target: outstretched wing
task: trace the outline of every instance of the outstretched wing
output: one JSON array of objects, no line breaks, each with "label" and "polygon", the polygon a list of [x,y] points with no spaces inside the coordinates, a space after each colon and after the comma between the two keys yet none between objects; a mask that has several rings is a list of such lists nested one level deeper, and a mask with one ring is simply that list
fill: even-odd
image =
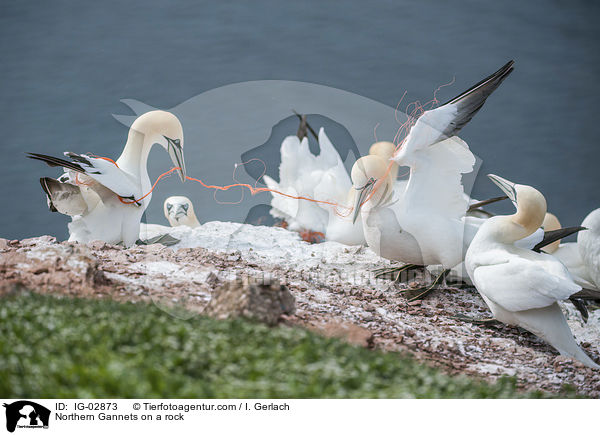
[{"label": "outstretched wing", "polygon": [[409,215],[411,210],[426,210],[430,214],[434,214],[448,218],[461,219],[465,214],[468,207],[468,197],[465,197],[462,181],[462,174],[471,172],[475,162],[475,158],[465,142],[457,137],[452,137],[425,149],[417,151],[414,155],[417,164],[411,167],[410,177],[403,193],[399,192],[406,204],[410,204]]},{"label": "outstretched wing", "polygon": [[432,110],[427,111],[421,115],[411,129],[402,146],[401,152],[397,156],[399,162],[403,156],[417,149],[429,146],[455,135],[465,126],[482,107],[487,99],[499,86],[508,75],[512,72],[514,61],[511,60],[497,71],[446,103]]},{"label": "outstretched wing", "polygon": [[[140,184],[136,181],[134,177],[120,169],[113,162],[100,158],[96,158],[69,152],[65,152],[65,156],[69,157],[71,161],[42,154],[32,153],[28,153],[28,157],[34,159],[42,161],[53,167],[60,166],[88,177],[110,191],[123,198],[133,200],[140,197],[142,194]],[[96,190],[93,185],[89,185],[92,189]]]}]

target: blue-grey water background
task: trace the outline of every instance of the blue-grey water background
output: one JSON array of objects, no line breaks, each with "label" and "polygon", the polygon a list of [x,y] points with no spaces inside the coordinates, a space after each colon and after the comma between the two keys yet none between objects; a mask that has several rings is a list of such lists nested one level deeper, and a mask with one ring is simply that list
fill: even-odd
[{"label": "blue-grey water background", "polygon": [[[592,1],[434,1],[256,2],[111,1],[95,2],[55,1],[3,1],[0,7],[0,78],[2,156],[0,160],[0,236],[10,239],[49,234],[65,239],[67,217],[48,211],[38,177],[57,175],[59,171],[23,157],[26,150],[57,155],[66,150],[118,157],[128,130],[111,116],[115,113],[132,114],[119,100],[129,97],[166,110],[202,92],[232,83],[269,79],[298,80],[340,88],[395,107],[406,90],[403,102],[431,100],[433,89],[456,78],[455,83],[437,94],[442,101],[455,95],[511,59],[516,61],[515,71],[461,135],[484,162],[472,194],[481,198],[498,195],[497,189],[481,175],[491,172],[539,188],[564,225],[578,225],[588,212],[600,206],[599,146],[597,142],[598,98],[600,94],[599,3]],[[185,184],[185,193],[194,200],[200,220],[244,220],[252,204],[269,202],[268,194],[237,205],[218,205],[200,186]],[[187,172],[211,182],[230,182],[233,163],[241,159],[240,153],[227,153],[227,144],[194,144],[186,139],[186,147],[224,148],[218,160],[195,161]],[[164,198],[183,190],[174,176],[157,187],[148,219],[166,225],[160,212]],[[276,150],[283,136],[295,133],[296,121],[284,112],[281,123],[274,126],[270,149]],[[170,167],[165,152],[157,148],[151,155],[151,179]],[[276,174],[278,156],[272,152],[267,162],[270,174]],[[337,143],[345,141],[343,126],[331,127]],[[504,203],[493,210],[508,211],[511,207]],[[319,125],[320,117],[310,118]]]}]

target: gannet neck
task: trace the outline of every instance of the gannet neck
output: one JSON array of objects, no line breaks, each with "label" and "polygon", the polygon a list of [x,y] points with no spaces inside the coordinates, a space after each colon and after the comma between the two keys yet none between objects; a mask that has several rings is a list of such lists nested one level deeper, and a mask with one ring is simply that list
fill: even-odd
[{"label": "gannet neck", "polygon": [[484,238],[488,240],[488,242],[497,243],[505,245],[512,245],[516,242],[532,234],[528,229],[514,220],[515,215],[510,215],[508,216],[495,216],[489,219],[477,232],[482,234],[479,238]]},{"label": "gannet neck", "polygon": [[509,242],[514,242],[532,234],[542,225],[547,210],[547,206],[545,198],[541,192],[531,186],[516,184],[499,176],[492,174],[487,175],[508,197],[513,203],[518,211],[514,214],[509,216],[502,216],[495,222],[508,222],[513,225],[506,224],[501,228],[504,233],[499,236]]},{"label": "gannet neck", "polygon": [[147,140],[147,136],[143,133],[132,129],[129,132],[128,139],[122,153],[116,162],[120,168],[136,177],[142,177],[147,174],[147,162],[149,154],[153,144]]},{"label": "gannet neck", "polygon": [[[132,175],[144,179],[147,175],[147,162],[148,156],[153,145],[157,143],[164,147],[166,150],[170,150],[169,138],[173,140],[178,140],[182,150],[183,146],[183,131],[180,123],[176,116],[168,112],[158,110],[145,113],[136,119],[131,126],[128,134],[128,138],[122,153],[116,162],[120,167]],[[173,164],[178,164],[175,160]]]}]

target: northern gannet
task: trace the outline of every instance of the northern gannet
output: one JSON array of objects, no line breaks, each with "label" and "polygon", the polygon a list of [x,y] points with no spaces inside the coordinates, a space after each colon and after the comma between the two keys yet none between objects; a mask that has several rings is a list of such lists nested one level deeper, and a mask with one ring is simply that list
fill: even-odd
[{"label": "northern gannet", "polygon": [[475,158],[464,141],[454,135],[475,115],[483,105],[486,99],[513,70],[511,60],[496,72],[445,104],[420,116],[392,160],[400,166],[410,167],[410,178],[403,188],[396,190],[396,199],[392,202],[387,199],[392,187],[379,162],[370,159],[363,163],[356,162],[352,172],[353,187],[361,193],[356,196],[354,207],[354,220],[361,214],[365,237],[368,244],[376,253],[389,259],[417,265],[442,265],[446,271],[462,262],[465,249],[481,222],[475,218],[465,219],[470,199],[465,195],[461,180],[462,174],[471,172],[475,162]]},{"label": "northern gannet", "polygon": [[200,226],[200,224],[195,214],[193,205],[190,199],[184,196],[171,196],[164,201],[164,213],[172,228],[175,227],[184,225],[193,228]]},{"label": "northern gannet", "polygon": [[173,163],[178,169],[182,182],[186,180],[183,150],[183,129],[177,117],[169,112],[161,111],[152,111],[142,115],[136,119],[130,128],[127,141],[120,157],[114,162],[102,157],[94,157],[66,152],[71,161],[41,154],[30,153],[28,157],[46,162],[49,166],[63,166],[66,173],[57,180],[50,178],[40,178],[41,185],[47,196],[50,209],[73,217],[68,226],[70,234],[69,241],[85,243],[95,240],[100,240],[110,243],[122,243],[126,246],[132,246],[138,238],[141,218],[151,199],[151,184],[147,170],[147,158],[152,147],[156,142],[167,150]]},{"label": "northern gannet", "polygon": [[[334,173],[330,172],[325,173],[321,181],[315,190],[316,199],[329,199],[340,206],[322,205],[320,206],[328,211],[328,221],[325,233],[326,240],[333,241],[348,245],[366,245],[362,221],[352,218],[352,208],[356,199],[357,192],[353,187],[351,179],[345,170],[339,171],[336,179]],[[395,150],[395,144],[385,141],[373,143],[369,150],[369,155],[379,157],[388,162]],[[389,172],[389,178],[395,188],[401,188],[407,180],[397,180],[399,166],[392,162]],[[334,195],[332,186],[341,186]]]},{"label": "northern gannet", "polygon": [[[318,134],[320,152],[317,157],[310,152],[307,138],[299,139],[296,135],[285,138],[281,146],[281,163],[279,169],[280,183],[267,176],[263,177],[268,187],[286,194],[311,198],[339,205],[325,204],[291,198],[274,194],[271,201],[271,214],[286,221],[290,230],[299,231],[306,229],[324,234],[326,239],[349,245],[357,245],[366,244],[362,231],[362,222],[353,222],[350,212],[356,192],[352,187],[352,183],[339,154],[327,136],[322,127]],[[391,142],[377,142],[370,147],[370,154],[379,155],[388,160],[396,148]],[[398,166],[393,164],[391,169],[394,179],[398,171]]]},{"label": "northern gannet", "polygon": [[535,232],[543,222],[546,211],[546,202],[544,196],[531,186],[516,184],[495,175],[489,175],[490,179],[501,188],[515,205],[518,212],[512,215],[492,217],[482,225],[469,246],[465,260],[467,271],[477,289],[497,320],[507,324],[520,326],[541,338],[557,349],[560,353],[577,359],[589,367],[600,368],[577,344],[559,306],[557,301],[565,299],[581,290],[581,286],[574,282],[568,270],[559,260],[545,253],[539,253],[516,246],[514,243]]},{"label": "northern gannet", "polygon": [[[566,266],[576,282],[583,287],[596,290],[600,289],[600,208],[591,212],[582,223],[582,227],[586,229],[579,232],[577,242],[561,243],[557,241],[542,249],[551,254],[557,258]],[[557,217],[547,212],[543,225],[545,230],[558,230],[561,226]]]},{"label": "northern gannet", "polygon": [[600,208],[589,213],[582,223],[583,227],[588,229],[579,233],[578,234],[577,242],[580,254],[586,266],[593,284],[595,285],[596,289],[600,289]]}]

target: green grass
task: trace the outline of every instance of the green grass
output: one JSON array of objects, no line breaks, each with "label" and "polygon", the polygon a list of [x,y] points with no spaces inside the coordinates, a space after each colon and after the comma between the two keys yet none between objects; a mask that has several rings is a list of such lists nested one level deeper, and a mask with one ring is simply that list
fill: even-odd
[{"label": "green grass", "polygon": [[[331,339],[327,339],[301,329],[285,327],[271,328],[244,320],[218,321],[202,317],[179,320],[151,305],[52,297],[27,293],[0,299],[0,397],[75,397],[104,398],[108,397],[247,398],[370,398],[374,397],[397,398],[455,398],[518,397],[513,379],[505,378],[492,385],[464,377],[451,377],[399,354],[371,351]],[[528,397],[540,397],[539,392]]]}]

